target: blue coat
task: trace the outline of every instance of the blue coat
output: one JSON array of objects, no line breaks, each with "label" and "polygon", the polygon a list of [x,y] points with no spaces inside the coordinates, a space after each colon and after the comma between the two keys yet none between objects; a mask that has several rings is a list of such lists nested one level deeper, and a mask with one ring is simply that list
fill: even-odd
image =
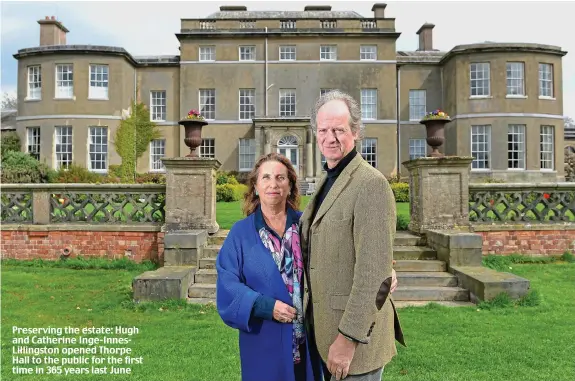
[{"label": "blue coat", "polygon": [[[293,303],[270,252],[263,244],[256,231],[254,213],[234,224],[217,256],[216,267],[218,272],[217,287],[217,309],[225,324],[239,330],[239,345],[241,365],[242,381],[295,381],[292,347],[293,325],[259,318],[251,317],[252,308],[257,297],[262,294],[283,302],[293,307]],[[308,344],[306,339],[306,381],[314,381],[311,365]],[[298,212],[298,219],[302,212]]]}]

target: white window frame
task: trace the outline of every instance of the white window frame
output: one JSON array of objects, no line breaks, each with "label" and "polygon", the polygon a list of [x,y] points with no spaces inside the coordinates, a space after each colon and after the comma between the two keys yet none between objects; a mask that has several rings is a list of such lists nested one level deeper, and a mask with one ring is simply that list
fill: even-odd
[{"label": "white window frame", "polygon": [[[491,170],[492,160],[491,149],[492,145],[491,142],[492,130],[491,125],[471,125],[470,144],[470,148],[471,156],[474,158],[471,167],[471,171],[487,171]],[[482,154],[482,158],[478,157]],[[479,137],[483,137],[480,140]]]},{"label": "white window frame", "polygon": [[525,89],[525,67],[524,62],[506,62],[506,90],[507,98],[526,98]]},{"label": "white window frame", "polygon": [[360,48],[360,60],[363,61],[373,61],[377,60],[377,45],[361,45]]},{"label": "white window frame", "polygon": [[204,158],[216,158],[215,145],[215,138],[202,138],[202,141],[200,146],[198,147],[199,151],[199,157]]},{"label": "white window frame", "polygon": [[150,90],[150,120],[156,122],[162,122],[166,121],[167,107],[166,90]]},{"label": "white window frame", "polygon": [[255,139],[239,139],[238,146],[238,171],[243,172],[247,172],[251,171],[255,164],[256,154],[256,143]]},{"label": "white window frame", "polygon": [[26,100],[42,100],[42,71],[40,65],[27,66],[27,96]]},{"label": "white window frame", "polygon": [[337,45],[321,45],[320,48],[320,60],[323,61],[333,61],[337,60]]},{"label": "white window frame", "polygon": [[[216,97],[216,89],[199,89],[199,111],[202,116],[207,120],[216,120],[216,106],[217,102]],[[213,98],[213,103],[210,102]]]},{"label": "white window frame", "polygon": [[279,60],[282,61],[295,61],[296,59],[296,46],[294,45],[283,45],[279,46]]},{"label": "white window frame", "polygon": [[412,138],[414,139],[409,139],[409,149],[408,151],[409,155],[409,159],[412,160],[422,157],[426,157],[427,153],[427,146],[426,139],[424,138]]},{"label": "white window frame", "polygon": [[90,64],[89,69],[89,76],[88,80],[89,84],[89,92],[88,99],[97,100],[109,100],[109,65],[103,64]]},{"label": "white window frame", "polygon": [[409,121],[419,121],[425,116],[426,112],[426,89],[413,89],[409,91]]},{"label": "white window frame", "polygon": [[216,48],[213,44],[208,46],[199,46],[198,57],[199,61],[202,62],[214,62],[216,59]]},{"label": "white window frame", "polygon": [[239,61],[255,61],[256,59],[256,47],[252,45],[248,46],[238,46]]},{"label": "white window frame", "polygon": [[[521,170],[525,170],[526,162],[526,154],[525,150],[526,142],[525,138],[526,130],[526,125],[522,124],[509,124],[508,127],[508,131],[507,146],[511,145],[518,145],[511,150],[507,149],[508,157],[508,162],[507,166],[509,171]],[[513,163],[516,162],[516,167]],[[511,157],[516,155],[516,157]]]},{"label": "white window frame", "polygon": [[73,131],[72,126],[66,125],[60,126],[55,126],[54,135],[54,168],[57,170],[62,167],[67,168],[73,163]]},{"label": "white window frame", "polygon": [[239,120],[250,120],[254,118],[256,114],[256,108],[255,89],[239,89]]},{"label": "white window frame", "polygon": [[544,99],[554,99],[554,65],[547,63],[539,63],[538,69],[539,85],[539,98]]},{"label": "white window frame", "polygon": [[470,98],[486,98],[491,96],[490,77],[490,62],[474,62],[469,65],[470,81]]},{"label": "white window frame", "polygon": [[[109,133],[109,128],[106,126],[89,126],[88,141],[88,169],[93,172],[102,173],[107,173],[108,169],[109,139],[108,137]],[[103,168],[95,168],[94,163],[103,163]],[[97,150],[92,151],[92,145],[94,145],[94,148],[99,147],[103,149],[99,151]],[[103,140],[98,144],[95,139],[99,137]],[[96,158],[96,155],[102,155],[98,158]],[[92,155],[94,155],[94,160],[92,160]]]},{"label": "white window frame", "polygon": [[150,153],[149,160],[149,172],[165,172],[165,167],[161,159],[166,156],[166,139],[162,138],[160,139],[155,139],[150,141],[150,145],[149,152]]},{"label": "white window frame", "polygon": [[74,97],[73,74],[73,64],[57,64],[55,68],[55,99],[71,99]]},{"label": "white window frame", "polygon": [[378,112],[378,94],[377,89],[361,89],[361,106],[362,120],[377,120]]},{"label": "white window frame", "polygon": [[554,159],[555,147],[554,141],[555,135],[555,126],[551,125],[540,125],[540,171],[555,171]]},{"label": "white window frame", "polygon": [[320,20],[320,27],[323,29],[333,29],[337,27],[337,20],[335,19],[330,19],[326,20]]},{"label": "white window frame", "polygon": [[26,127],[26,153],[35,158],[39,161],[40,160],[41,144],[41,134],[40,127],[36,126],[32,126],[30,127]]},{"label": "white window frame", "polygon": [[371,165],[375,168],[377,168],[377,138],[365,138],[361,140],[361,144],[360,151],[363,158]]},{"label": "white window frame", "polygon": [[[297,94],[296,89],[279,89],[279,112],[280,116],[297,116]],[[284,107],[284,110],[282,110],[282,102]],[[289,111],[286,109],[289,108]]]}]

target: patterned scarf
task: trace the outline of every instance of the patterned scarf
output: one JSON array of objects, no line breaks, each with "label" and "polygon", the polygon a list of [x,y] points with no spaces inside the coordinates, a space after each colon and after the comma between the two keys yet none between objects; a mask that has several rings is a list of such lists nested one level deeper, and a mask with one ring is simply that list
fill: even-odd
[{"label": "patterned scarf", "polygon": [[[303,270],[303,263],[297,222],[293,221],[293,223],[286,231],[281,241],[277,237],[277,236],[267,229],[265,222],[259,230],[259,234],[264,246],[269,249],[290,295],[296,310],[296,317],[293,321],[293,338],[292,342],[294,363],[298,364],[301,360],[301,355],[299,351],[299,346],[305,341],[305,337],[303,319],[303,305],[301,295],[301,286]],[[288,213],[292,212],[288,209]]]}]

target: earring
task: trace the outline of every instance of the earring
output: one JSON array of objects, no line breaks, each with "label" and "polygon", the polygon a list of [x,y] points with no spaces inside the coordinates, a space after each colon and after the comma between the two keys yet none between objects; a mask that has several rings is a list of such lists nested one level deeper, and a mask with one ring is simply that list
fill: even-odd
[{"label": "earring", "polygon": [[257,190],[255,192],[256,197],[257,196],[259,196],[259,194]]}]

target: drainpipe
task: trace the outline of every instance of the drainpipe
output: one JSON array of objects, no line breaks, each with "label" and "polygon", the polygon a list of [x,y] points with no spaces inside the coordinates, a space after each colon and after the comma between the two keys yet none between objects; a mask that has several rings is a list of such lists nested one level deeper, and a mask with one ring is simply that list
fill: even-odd
[{"label": "drainpipe", "polygon": [[264,99],[265,105],[265,117],[269,116],[268,115],[268,27],[265,27],[265,71],[264,75],[265,79],[264,90],[265,95]]},{"label": "drainpipe", "polygon": [[400,76],[401,78],[400,71],[400,67],[397,67],[396,74],[396,83],[397,81],[396,90],[396,133],[397,155],[396,159],[397,163],[397,176],[400,177],[401,171],[401,148],[400,125]]}]

